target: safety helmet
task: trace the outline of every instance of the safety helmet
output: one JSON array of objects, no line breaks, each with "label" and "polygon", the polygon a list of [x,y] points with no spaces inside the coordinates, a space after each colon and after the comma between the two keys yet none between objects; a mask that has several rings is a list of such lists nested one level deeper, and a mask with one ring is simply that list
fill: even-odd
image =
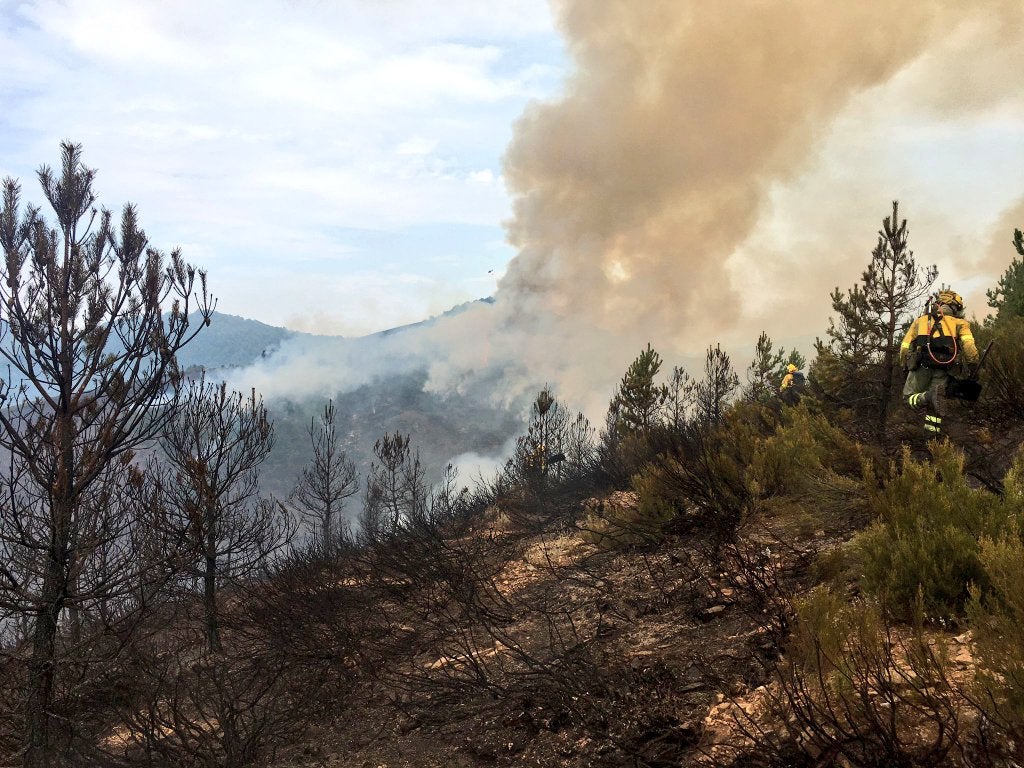
[{"label": "safety helmet", "polygon": [[795,364],[791,363],[787,365],[787,372],[789,373],[793,373],[799,370],[797,366]]},{"label": "safety helmet", "polygon": [[943,289],[938,292],[937,299],[937,303],[948,305],[957,314],[961,313],[965,307],[961,295],[950,289]]}]

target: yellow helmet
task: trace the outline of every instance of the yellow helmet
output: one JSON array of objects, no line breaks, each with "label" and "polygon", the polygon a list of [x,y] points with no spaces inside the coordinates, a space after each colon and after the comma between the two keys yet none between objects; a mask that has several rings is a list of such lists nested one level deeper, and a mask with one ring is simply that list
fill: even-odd
[{"label": "yellow helmet", "polygon": [[795,364],[791,363],[787,365],[787,369],[786,369],[788,373],[792,373],[798,371],[798,367]]},{"label": "yellow helmet", "polygon": [[939,291],[937,298],[939,304],[945,304],[957,311],[962,310],[964,305],[961,295],[950,289],[944,289]]}]

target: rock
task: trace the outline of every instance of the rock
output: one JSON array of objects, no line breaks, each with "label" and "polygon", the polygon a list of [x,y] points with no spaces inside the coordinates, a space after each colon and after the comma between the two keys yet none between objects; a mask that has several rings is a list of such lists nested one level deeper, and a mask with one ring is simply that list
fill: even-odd
[{"label": "rock", "polygon": [[705,620],[709,620],[722,613],[726,610],[726,606],[721,604],[709,607],[701,613],[701,618]]}]

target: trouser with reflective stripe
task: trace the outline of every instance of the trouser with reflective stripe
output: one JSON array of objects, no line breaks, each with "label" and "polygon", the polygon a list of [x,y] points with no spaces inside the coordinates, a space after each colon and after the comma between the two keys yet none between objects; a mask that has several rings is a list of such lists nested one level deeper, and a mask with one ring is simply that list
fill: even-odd
[{"label": "trouser with reflective stripe", "polygon": [[925,416],[925,430],[938,435],[941,431],[943,408],[942,399],[948,378],[948,373],[944,370],[920,367],[908,373],[903,391],[903,395],[909,406],[915,409],[929,409]]},{"label": "trouser with reflective stripe", "polygon": [[903,390],[903,395],[908,405],[914,408],[923,408],[928,404],[937,412],[941,409],[940,398],[948,379],[948,375],[945,370],[921,367],[909,372]]}]

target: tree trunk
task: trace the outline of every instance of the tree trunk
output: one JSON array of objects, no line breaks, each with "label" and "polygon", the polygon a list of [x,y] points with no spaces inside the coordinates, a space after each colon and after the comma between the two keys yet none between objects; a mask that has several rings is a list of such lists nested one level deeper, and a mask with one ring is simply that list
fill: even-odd
[{"label": "tree trunk", "polygon": [[29,678],[27,684],[25,732],[26,749],[23,765],[27,768],[48,768],[51,764],[51,740],[50,717],[55,677],[56,640],[60,617],[68,591],[68,549],[74,505],[74,457],[72,439],[73,423],[65,413],[55,419],[53,430],[56,459],[55,475],[52,488],[50,543],[45,562],[42,587],[33,632],[32,653],[28,666]]},{"label": "tree trunk", "polygon": [[50,768],[50,708],[53,692],[55,673],[55,645],[60,607],[59,601],[60,581],[48,573],[44,585],[44,601],[49,605],[36,616],[32,646],[32,656],[28,665],[29,674],[26,707],[26,750],[23,765],[27,768]]},{"label": "tree trunk", "polygon": [[887,329],[887,338],[883,356],[882,387],[882,393],[879,411],[879,418],[878,422],[880,437],[885,441],[891,399],[894,382],[894,368],[897,359],[894,340],[897,324],[897,311],[893,308],[890,312]]},{"label": "tree trunk", "polygon": [[208,520],[205,559],[204,582],[204,608],[205,612],[208,648],[212,652],[220,652],[222,648],[219,633],[219,626],[216,608],[216,545],[215,526]]},{"label": "tree trunk", "polygon": [[323,553],[325,557],[333,557],[335,549],[335,542],[332,533],[332,524],[333,510],[329,501],[324,509],[323,530]]},{"label": "tree trunk", "polygon": [[52,702],[55,674],[56,638],[66,590],[65,570],[67,531],[70,513],[65,504],[56,510],[56,536],[47,558],[39,607],[33,630],[32,653],[28,666],[29,678],[27,684],[25,739],[27,747],[23,764],[26,768],[48,768],[51,764],[50,711]]}]

